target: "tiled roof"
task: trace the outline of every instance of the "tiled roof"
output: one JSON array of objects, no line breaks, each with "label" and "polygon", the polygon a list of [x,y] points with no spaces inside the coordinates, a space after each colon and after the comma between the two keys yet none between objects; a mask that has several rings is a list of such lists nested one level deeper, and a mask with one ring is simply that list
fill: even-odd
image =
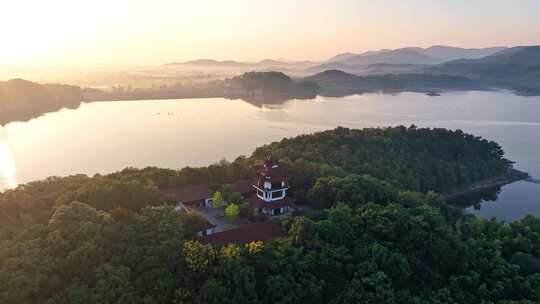
[{"label": "tiled roof", "polygon": [[274,183],[276,182],[287,181],[288,177],[286,169],[280,165],[276,157],[271,153],[264,161],[263,165],[259,174],[259,183],[260,183],[268,178]]},{"label": "tiled roof", "polygon": [[271,221],[266,221],[243,226],[233,229],[197,238],[202,244],[225,245],[233,243],[239,245],[257,241],[264,241],[278,237],[282,237],[286,235],[279,225]]},{"label": "tiled roof", "polygon": [[197,184],[195,185],[191,185],[182,187],[166,189],[161,191],[163,195],[168,196],[172,196],[179,201],[184,203],[188,203],[196,201],[203,200],[208,198],[212,198],[213,193],[208,184]]}]

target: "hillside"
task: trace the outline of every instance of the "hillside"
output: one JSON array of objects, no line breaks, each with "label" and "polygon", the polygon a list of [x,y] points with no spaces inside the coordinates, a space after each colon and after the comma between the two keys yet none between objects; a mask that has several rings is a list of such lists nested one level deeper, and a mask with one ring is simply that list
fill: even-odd
[{"label": "hillside", "polygon": [[79,87],[75,86],[52,84],[39,84],[20,79],[15,79],[7,81],[0,82],[0,126],[10,121],[17,120],[27,120],[40,115],[45,112],[56,111],[62,108],[74,108],[79,106],[83,99],[82,95],[82,91]]},{"label": "hillside", "polygon": [[404,49],[399,49],[367,54],[363,54],[356,56],[348,58],[340,62],[345,64],[356,65],[367,65],[380,63],[397,64],[434,64],[442,62],[440,59],[428,56],[420,53],[413,49],[403,48]]},{"label": "hillside", "polygon": [[344,53],[336,55],[327,61],[327,63],[340,63],[352,65],[365,65],[382,63],[389,64],[413,64],[420,65],[439,64],[447,61],[459,59],[471,59],[480,58],[491,55],[506,49],[505,47],[499,47],[470,49],[464,48],[445,46],[440,45],[426,48],[414,47],[410,47],[391,50],[386,49],[375,51],[370,51],[358,54],[352,53]]},{"label": "hillside", "polygon": [[328,63],[334,63],[341,62],[359,55],[359,54],[348,52],[344,53],[341,53],[334,56],[326,61]]},{"label": "hillside", "polygon": [[540,88],[540,46],[531,46],[527,47],[517,47],[501,51],[493,55],[478,59],[468,59],[451,61],[440,65],[426,68],[423,71],[427,73],[457,75],[467,77],[493,85],[515,89],[532,90]]},{"label": "hillside", "polygon": [[416,50],[421,53],[426,55],[446,61],[461,59],[474,59],[489,56],[506,49],[506,47],[475,48],[462,48],[439,45],[440,46],[432,46],[428,48],[417,48]]},{"label": "hillside", "polygon": [[316,83],[322,88],[321,94],[346,94],[390,90],[407,90],[416,91],[454,89],[470,89],[479,88],[479,84],[468,78],[460,76],[419,74],[394,74],[380,75],[358,76],[337,70],[329,70],[315,75],[303,78],[304,80]]},{"label": "hillside", "polygon": [[225,97],[240,98],[251,100],[255,99],[268,100],[283,100],[295,98],[311,98],[315,97],[319,90],[318,85],[313,82],[304,80],[296,81],[283,73],[279,72],[248,72],[238,76],[223,81],[224,93]]}]

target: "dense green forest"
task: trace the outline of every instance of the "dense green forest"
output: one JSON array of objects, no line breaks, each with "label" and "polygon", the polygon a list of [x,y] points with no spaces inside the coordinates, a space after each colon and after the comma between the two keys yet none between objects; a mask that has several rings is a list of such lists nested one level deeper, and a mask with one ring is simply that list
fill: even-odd
[{"label": "dense green forest", "polygon": [[291,185],[297,199],[303,200],[307,193],[318,177],[331,176],[344,177],[350,174],[368,175],[376,179],[387,182],[400,189],[424,192],[446,192],[458,186],[492,176],[505,173],[511,165],[510,161],[504,158],[504,152],[498,144],[457,130],[416,128],[414,125],[409,127],[379,128],[369,128],[358,130],[339,128],[310,135],[303,135],[273,143],[259,148],[253,153],[256,158],[261,158],[271,151],[279,155],[282,162],[286,164],[291,173]]},{"label": "dense green forest", "polygon": [[[511,224],[465,216],[443,202],[436,193],[482,178],[506,172],[511,166],[498,144],[461,132],[438,129],[420,129],[412,126],[380,129],[351,130],[342,128],[283,140],[257,149],[251,157],[240,157],[231,163],[224,161],[207,167],[176,170],[153,168],[139,169],[129,168],[109,175],[56,177],[23,185],[0,194],[0,303],[427,303],[537,303],[540,299],[540,220],[530,216]],[[194,234],[205,224],[201,216],[179,213],[160,196],[160,190],[176,186],[206,182],[216,189],[225,183],[255,175],[262,159],[270,151],[277,154],[288,169],[295,196],[300,204],[313,207],[281,222],[288,234],[285,238],[236,246],[214,247],[194,242]]]}]

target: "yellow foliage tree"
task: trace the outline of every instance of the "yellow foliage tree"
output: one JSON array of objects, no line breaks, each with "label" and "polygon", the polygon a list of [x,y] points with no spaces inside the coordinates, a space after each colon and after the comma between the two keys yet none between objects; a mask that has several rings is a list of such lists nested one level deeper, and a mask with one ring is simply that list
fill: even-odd
[{"label": "yellow foliage tree", "polygon": [[240,212],[240,206],[236,204],[232,203],[228,205],[225,210],[225,213],[228,218],[235,219],[237,218]]}]

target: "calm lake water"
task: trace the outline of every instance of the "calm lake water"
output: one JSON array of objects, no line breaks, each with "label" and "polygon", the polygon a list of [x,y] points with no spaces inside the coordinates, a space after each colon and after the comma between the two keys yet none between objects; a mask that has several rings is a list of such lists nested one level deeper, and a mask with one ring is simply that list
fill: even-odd
[{"label": "calm lake water", "polygon": [[[511,160],[516,161],[516,168],[527,172],[540,179],[540,97],[520,97],[507,92],[447,92],[437,98],[418,93],[356,95],[342,98],[320,97],[313,100],[293,100],[277,105],[255,105],[239,100],[213,99],[194,99],[155,101],[100,102],[85,104],[75,110],[63,110],[45,115],[27,122],[14,122],[0,128],[0,186],[7,187],[53,175],[109,173],[130,166],[140,167],[153,166],[176,168],[207,165],[225,158],[232,160],[240,155],[249,155],[257,146],[286,137],[343,126],[356,128],[415,124],[422,127],[439,127],[463,130],[500,143]],[[540,216],[540,185],[518,182],[484,194],[482,202],[467,211],[485,217],[495,217],[507,221],[521,218],[528,213]]]}]

